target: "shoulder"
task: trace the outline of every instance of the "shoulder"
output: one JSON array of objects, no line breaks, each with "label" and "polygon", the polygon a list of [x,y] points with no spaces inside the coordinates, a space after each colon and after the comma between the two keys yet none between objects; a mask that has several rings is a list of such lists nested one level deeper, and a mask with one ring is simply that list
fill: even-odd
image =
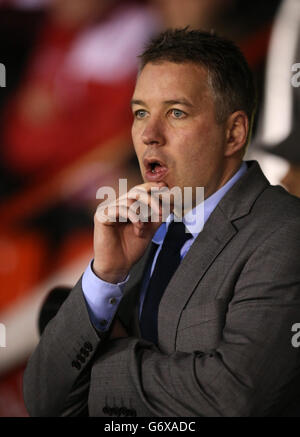
[{"label": "shoulder", "polygon": [[251,216],[257,216],[258,218],[268,220],[270,226],[272,225],[269,220],[274,220],[277,225],[295,221],[300,226],[300,199],[288,193],[285,189],[280,186],[276,186],[268,185],[256,200],[253,205]]},{"label": "shoulder", "polygon": [[247,223],[247,215],[251,221],[263,223],[268,226],[265,231],[284,223],[291,221],[295,221],[300,224],[300,199],[290,194],[282,187],[278,185],[274,186],[270,184],[256,161],[247,162],[248,170],[233,187],[225,198],[222,208],[229,219],[233,220],[245,217]]},{"label": "shoulder", "polygon": [[245,238],[248,246],[254,248],[271,241],[275,239],[280,244],[284,246],[282,250],[288,250],[292,246],[296,247],[300,257],[300,199],[288,193],[283,187],[271,185],[262,172],[257,164],[252,168],[232,191],[223,208],[227,216],[238,232],[239,236]]}]

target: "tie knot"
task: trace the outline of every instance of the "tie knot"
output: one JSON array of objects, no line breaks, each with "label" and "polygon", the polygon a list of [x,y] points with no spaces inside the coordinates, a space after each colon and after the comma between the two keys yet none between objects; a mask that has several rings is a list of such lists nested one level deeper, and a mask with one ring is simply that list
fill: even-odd
[{"label": "tie knot", "polygon": [[170,223],[170,224],[163,244],[166,245],[171,248],[171,247],[175,250],[179,250],[188,239],[192,238],[192,235],[188,232],[186,232],[186,228],[183,222],[174,222],[174,221]]}]

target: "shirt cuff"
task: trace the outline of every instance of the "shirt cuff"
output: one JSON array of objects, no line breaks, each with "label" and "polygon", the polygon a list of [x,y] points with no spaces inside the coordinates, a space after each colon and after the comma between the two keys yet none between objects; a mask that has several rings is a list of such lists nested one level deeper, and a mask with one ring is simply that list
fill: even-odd
[{"label": "shirt cuff", "polygon": [[124,281],[116,284],[109,283],[99,278],[92,269],[93,260],[92,260],[85,271],[82,278],[82,289],[91,321],[95,328],[103,332],[107,332],[109,328],[117,310],[119,304],[123,296],[124,288],[129,278],[129,274]]}]

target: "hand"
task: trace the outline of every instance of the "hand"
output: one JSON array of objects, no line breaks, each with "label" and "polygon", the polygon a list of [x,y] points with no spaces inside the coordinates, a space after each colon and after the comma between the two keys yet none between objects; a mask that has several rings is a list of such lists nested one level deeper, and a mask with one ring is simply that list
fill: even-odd
[{"label": "hand", "polygon": [[[123,281],[131,268],[141,257],[144,253],[151,239],[161,223],[162,219],[162,213],[158,198],[153,195],[151,203],[151,188],[161,188],[166,185],[161,181],[160,183],[145,183],[135,187],[127,193],[119,198],[114,202],[101,208],[101,204],[96,213],[94,219],[95,226],[94,231],[94,259],[93,268],[97,276],[106,281],[112,283],[117,283]],[[150,216],[147,222],[138,221],[136,215],[131,207],[137,200],[141,205],[152,207],[157,215],[157,222],[151,222]],[[124,220],[120,222],[120,218]]]}]

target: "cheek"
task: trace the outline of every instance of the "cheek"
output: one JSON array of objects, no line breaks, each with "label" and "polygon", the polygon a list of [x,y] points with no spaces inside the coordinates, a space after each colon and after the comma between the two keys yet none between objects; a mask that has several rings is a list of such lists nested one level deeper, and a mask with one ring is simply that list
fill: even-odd
[{"label": "cheek", "polygon": [[132,126],[131,132],[132,140],[135,152],[138,158],[140,157],[140,156],[143,152],[143,145],[141,141],[138,139],[140,138],[138,129],[134,126]]},{"label": "cheek", "polygon": [[208,134],[204,132],[200,134],[198,132],[186,131],[182,132],[178,135],[177,142],[177,148],[176,153],[178,158],[183,157],[182,162],[188,162],[191,166],[194,160],[198,161],[203,159],[203,158],[207,153],[209,148],[207,147],[210,142]]},{"label": "cheek", "polygon": [[200,134],[199,131],[182,132],[178,135],[176,144],[177,146],[173,155],[176,161],[176,169],[181,178],[183,178],[188,181],[202,180],[205,175],[207,176],[214,172],[222,155],[221,150],[222,148],[220,135],[215,130],[202,128]]},{"label": "cheek", "polygon": [[132,137],[133,143],[134,145],[137,141],[136,142],[137,138],[137,129],[134,123],[133,122],[131,129],[131,135]]},{"label": "cheek", "polygon": [[137,142],[141,139],[142,133],[145,127],[144,127],[143,123],[139,122],[138,122],[135,120],[134,120],[131,127],[131,134],[134,142],[139,143]]}]

